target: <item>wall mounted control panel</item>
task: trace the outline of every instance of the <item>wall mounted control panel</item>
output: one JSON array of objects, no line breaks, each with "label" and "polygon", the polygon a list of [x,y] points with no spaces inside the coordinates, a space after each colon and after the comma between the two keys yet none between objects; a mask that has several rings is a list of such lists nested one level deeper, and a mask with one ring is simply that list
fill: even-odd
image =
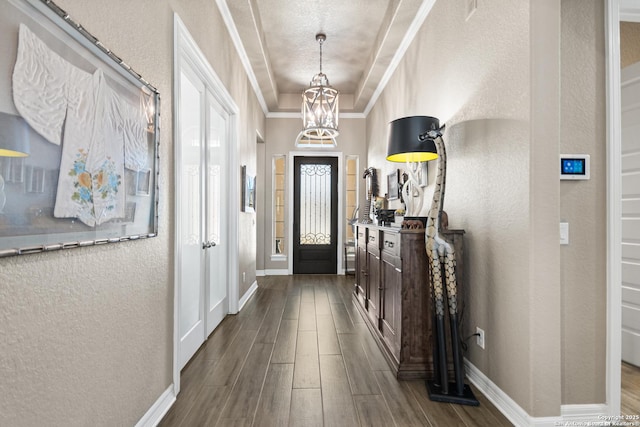
[{"label": "wall mounted control panel", "polygon": [[586,180],[590,179],[590,156],[585,154],[560,154],[560,180]]}]

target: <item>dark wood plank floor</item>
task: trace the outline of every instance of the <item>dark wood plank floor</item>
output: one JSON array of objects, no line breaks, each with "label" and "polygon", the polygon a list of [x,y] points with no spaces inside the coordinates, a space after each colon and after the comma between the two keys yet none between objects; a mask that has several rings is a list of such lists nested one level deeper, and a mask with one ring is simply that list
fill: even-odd
[{"label": "dark wood plank floor", "polygon": [[622,373],[621,377],[622,381],[621,406],[621,414],[626,415],[640,415],[640,368],[624,362],[622,364]]},{"label": "dark wood plank floor", "polygon": [[272,276],[258,279],[259,289],[239,314],[226,318],[183,370],[181,376],[181,391],[174,405],[161,422],[161,426],[348,426],[508,426],[512,425],[484,396],[473,389],[481,403],[478,408],[431,402],[428,398],[423,381],[399,381],[395,379],[351,299],[353,276],[306,276]]}]

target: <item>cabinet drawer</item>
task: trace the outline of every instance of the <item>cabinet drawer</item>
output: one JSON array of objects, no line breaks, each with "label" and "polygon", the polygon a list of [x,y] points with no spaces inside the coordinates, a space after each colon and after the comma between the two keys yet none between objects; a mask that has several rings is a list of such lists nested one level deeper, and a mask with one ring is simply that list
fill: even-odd
[{"label": "cabinet drawer", "polygon": [[367,243],[368,229],[364,227],[359,226],[357,229],[357,242],[358,246],[365,248],[366,248]]},{"label": "cabinet drawer", "polygon": [[368,249],[371,251],[377,252],[381,248],[380,233],[379,231],[371,230],[369,230],[367,241],[368,241]]},{"label": "cabinet drawer", "polygon": [[400,236],[398,233],[385,231],[383,234],[382,251],[392,256],[400,257]]}]

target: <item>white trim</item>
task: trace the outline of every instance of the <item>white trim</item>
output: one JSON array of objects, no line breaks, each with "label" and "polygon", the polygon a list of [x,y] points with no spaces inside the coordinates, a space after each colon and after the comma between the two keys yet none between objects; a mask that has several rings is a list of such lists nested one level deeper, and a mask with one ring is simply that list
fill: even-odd
[{"label": "white trim", "polygon": [[595,421],[603,421],[602,417],[608,415],[608,406],[604,404],[576,404],[572,405],[561,405],[561,414],[564,421],[578,421],[582,422]]},{"label": "white trim", "polygon": [[287,258],[288,257],[284,254],[273,254],[270,256],[270,260],[274,262],[286,262]]},{"label": "white trim", "polygon": [[467,359],[464,359],[465,368],[469,381],[511,422],[517,426],[533,426],[548,427],[564,425],[568,422],[576,422],[603,421],[602,417],[610,413],[609,408],[606,404],[561,405],[561,416],[557,417],[532,417],[516,402],[503,391]]},{"label": "white trim", "polygon": [[253,294],[257,291],[258,287],[257,281],[254,281],[250,288],[247,291],[238,302],[239,306],[238,312],[241,310],[248,301]]},{"label": "white trim", "polygon": [[391,61],[377,87],[364,110],[365,117],[367,116],[379,98],[403,57],[415,37],[429,14],[436,0],[425,0],[420,7],[414,19],[408,29],[403,39],[395,53]]},{"label": "white trim", "polygon": [[621,402],[621,315],[621,263],[622,259],[621,250],[622,233],[621,218],[622,167],[621,162],[621,87],[620,68],[619,9],[620,5],[619,0],[608,0],[605,13],[606,37],[606,84],[607,162],[607,291],[606,362],[606,401],[610,416],[619,415]]},{"label": "white trim", "polygon": [[174,388],[172,384],[165,390],[149,409],[140,419],[135,425],[135,427],[153,427],[157,426],[165,415],[176,401],[176,394],[174,394]]},{"label": "white trim", "polygon": [[216,0],[216,3],[226,26],[228,32],[239,56],[252,87],[264,114],[266,115],[269,111],[268,107],[262,93],[258,82],[245,49],[243,45],[239,34],[225,0]]},{"label": "white trim", "polygon": [[268,276],[284,276],[289,275],[289,270],[287,269],[269,269],[265,270],[265,275]]},{"label": "white trim", "polygon": [[263,270],[256,270],[256,277],[277,276],[285,276],[289,275],[289,273],[288,269],[267,269]]},{"label": "white trim", "polygon": [[342,256],[345,221],[340,220],[344,207],[343,198],[340,194],[343,187],[343,153],[334,151],[329,152],[317,151],[290,151],[288,155],[288,172],[286,177],[288,186],[287,197],[288,216],[286,211],[285,216],[290,219],[288,226],[288,239],[290,243],[288,246],[288,268],[287,275],[293,275],[293,246],[292,242],[293,230],[293,205],[294,191],[293,187],[294,171],[294,157],[337,157],[338,161],[338,208],[338,223],[337,260],[337,273],[343,270],[342,261]]},{"label": "white trim", "polygon": [[549,427],[561,425],[562,417],[532,417],[509,396],[494,383],[467,359],[465,357],[464,361],[466,373],[469,380],[507,419],[515,425],[520,427],[531,426]]}]

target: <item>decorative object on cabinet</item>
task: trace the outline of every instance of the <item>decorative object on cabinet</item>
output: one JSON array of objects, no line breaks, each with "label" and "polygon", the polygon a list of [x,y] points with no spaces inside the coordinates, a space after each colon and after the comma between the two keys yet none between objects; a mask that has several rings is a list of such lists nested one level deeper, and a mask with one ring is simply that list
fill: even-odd
[{"label": "decorative object on cabinet", "polygon": [[[381,227],[373,224],[357,224],[356,259],[355,284],[353,298],[367,325],[382,351],[397,379],[431,379],[434,373],[432,347],[430,337],[433,331],[433,321],[430,312],[428,260],[425,248],[425,230],[421,221],[414,221],[412,228]],[[460,281],[464,281],[463,242],[463,230],[452,230],[445,233],[448,239],[454,242],[459,259],[458,268]],[[404,220],[404,224],[412,222]]]},{"label": "decorative object on cabinet", "polygon": [[[0,38],[7,45],[1,61],[14,67],[4,75],[3,85],[12,96],[17,115],[2,113],[0,127],[4,131],[15,125],[21,134],[13,143],[30,145],[30,155],[19,162],[10,161],[11,179],[4,188],[11,201],[0,219],[0,257],[18,255],[150,238],[158,234],[158,153],[160,98],[156,89],[51,0],[0,0],[5,25],[0,27]],[[139,197],[131,190],[135,185],[134,177],[139,170],[147,173],[146,198]],[[136,221],[128,222],[131,203],[136,207]],[[78,108],[66,108],[73,103]]]},{"label": "decorative object on cabinet", "polygon": [[303,136],[312,139],[330,139],[335,141],[335,137],[339,134],[338,128],[339,104],[339,92],[330,85],[327,77],[322,71],[322,48],[323,44],[326,40],[326,35],[322,33],[318,33],[315,37],[320,47],[320,70],[318,74],[314,75],[310,83],[310,87],[305,90],[302,95]]},{"label": "decorative object on cabinet", "polygon": [[376,213],[377,220],[379,225],[388,226],[394,221],[395,214],[395,210],[391,209],[379,209]]},{"label": "decorative object on cabinet", "polygon": [[[442,136],[444,125],[441,127],[437,118],[426,116],[412,116],[391,121],[390,128],[389,147],[387,160],[398,162],[404,160],[408,162],[438,160],[438,167],[432,203],[427,219],[426,246],[429,263],[431,296],[433,303],[433,321],[436,330],[434,344],[434,379],[426,382],[430,400],[475,406],[479,404],[469,386],[464,383],[464,371],[461,340],[459,334],[459,295],[456,274],[456,257],[454,244],[443,236],[441,228],[441,218],[444,200],[446,176],[446,152]],[[445,332],[445,314],[447,310],[449,314],[453,368],[455,381],[450,384],[447,366],[447,346]]]},{"label": "decorative object on cabinet", "polygon": [[375,202],[378,192],[377,173],[375,168],[369,167],[364,171],[363,176],[365,180],[365,189],[366,199],[365,208],[362,214],[360,221],[362,223],[372,223],[372,207]]}]

